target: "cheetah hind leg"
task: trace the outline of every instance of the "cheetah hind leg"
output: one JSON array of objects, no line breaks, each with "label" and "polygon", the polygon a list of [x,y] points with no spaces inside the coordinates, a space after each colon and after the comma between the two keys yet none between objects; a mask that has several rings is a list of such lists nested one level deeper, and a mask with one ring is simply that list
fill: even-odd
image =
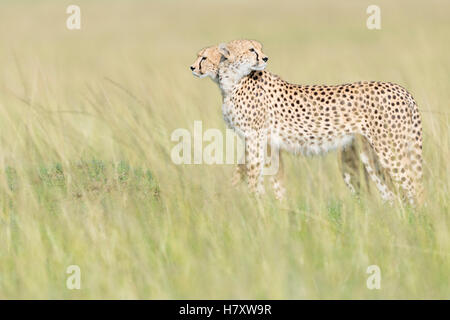
[{"label": "cheetah hind leg", "polygon": [[380,193],[383,200],[393,205],[395,198],[395,194],[391,191],[390,186],[392,186],[392,182],[385,173],[384,169],[380,164],[379,160],[375,152],[371,146],[368,141],[364,141],[360,153],[359,153],[361,161],[364,165],[367,174],[375,184]]},{"label": "cheetah hind leg", "polygon": [[376,173],[381,179],[385,180],[385,177],[379,164],[375,153],[365,138],[359,135],[356,135],[352,143],[340,151],[339,155],[340,157],[340,168],[345,183],[353,195],[359,198],[362,186],[360,176],[362,170],[364,178],[365,186],[368,192],[370,193],[369,175],[363,164],[360,160],[359,151],[363,148],[372,162],[373,160],[373,167]]},{"label": "cheetah hind leg", "polygon": [[416,196],[415,190],[416,191],[415,187],[414,180],[410,173],[410,160],[408,156],[408,149],[404,148],[395,153],[389,152],[386,156],[385,163],[390,158],[395,157],[401,165],[397,167],[392,166],[387,168],[388,171],[398,190],[399,190],[403,200],[408,200],[410,205],[414,206],[416,205],[415,194]]},{"label": "cheetah hind leg", "polygon": [[360,188],[360,162],[358,158],[357,148],[355,140],[349,145],[339,152],[340,160],[341,172],[345,183],[353,195],[359,198]]},{"label": "cheetah hind leg", "polygon": [[[377,181],[381,181],[381,185],[386,185],[388,191],[393,185],[389,175],[381,165],[376,153],[364,136],[356,135],[352,144],[345,148],[340,152],[341,164],[341,169],[344,181],[352,193],[354,195],[359,199],[362,187],[360,179],[360,172],[363,171],[365,186],[368,193],[372,193],[370,188],[369,179],[373,179],[375,183],[380,185]],[[367,167],[360,159],[360,152],[363,152],[366,156],[369,164]],[[374,180],[371,176],[371,174],[378,178]],[[370,175],[368,171],[368,167],[370,171]]]}]

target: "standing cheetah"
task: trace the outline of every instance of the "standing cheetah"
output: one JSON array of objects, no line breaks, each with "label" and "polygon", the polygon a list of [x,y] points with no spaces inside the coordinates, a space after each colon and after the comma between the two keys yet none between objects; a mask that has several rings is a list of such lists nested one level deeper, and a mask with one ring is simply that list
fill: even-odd
[{"label": "standing cheetah", "polygon": [[[360,166],[361,162],[358,155],[358,148],[362,146],[371,161],[372,166],[375,170],[378,176],[384,177],[373,150],[361,136],[359,139],[355,139],[355,143],[353,143],[346,148],[340,149],[341,167],[342,175],[347,186],[353,194],[358,194],[360,189]],[[199,78],[210,77],[214,82],[218,84],[218,68],[222,55],[220,54],[218,46],[212,46],[203,49],[198,52],[196,61],[190,67],[193,74]],[[283,200],[285,191],[282,182],[283,169],[281,155],[280,153],[279,158],[279,169],[276,175],[272,175],[270,178],[277,199]],[[234,186],[245,177],[246,173],[245,164],[236,165],[236,169],[232,179],[232,185]],[[367,170],[363,167],[365,180],[369,188]],[[247,76],[243,78],[242,83],[250,82],[254,80]],[[270,157],[265,160],[266,167],[270,165]],[[267,71],[261,71],[264,75]]]},{"label": "standing cheetah", "polygon": [[[299,85],[291,84],[268,72],[262,72],[268,58],[262,53],[260,44],[254,41],[244,40],[236,40],[226,44],[219,45],[219,50],[223,57],[218,69],[219,83],[223,96],[222,109],[226,123],[246,140],[246,166],[250,190],[257,193],[260,188],[263,164],[263,147],[269,140],[273,148],[306,154],[319,154],[347,146],[359,135],[366,139],[376,154],[380,164],[397,188],[402,191],[411,204],[420,202],[423,189],[422,184],[422,132],[420,115],[416,104],[410,93],[397,84],[382,82],[362,82],[331,86],[321,85]],[[394,194],[387,184],[376,173],[365,150],[358,154],[385,201],[393,201]]]},{"label": "standing cheetah", "polygon": [[[360,162],[358,158],[359,147],[362,147],[362,149],[368,157],[370,170],[375,172],[376,176],[383,182],[385,181],[385,175],[381,167],[378,162],[376,155],[364,137],[360,136],[356,136],[355,143],[350,144],[347,148],[340,150],[341,164],[342,175],[346,184],[355,195],[359,192],[360,184],[359,180],[360,166]],[[201,78],[208,76],[215,82],[218,83],[218,68],[221,57],[218,46],[213,46],[201,50],[197,55],[197,60],[189,67],[194,75]],[[283,198],[284,193],[284,189],[281,182],[282,169],[281,154],[280,156],[280,169],[277,174],[271,177],[271,181],[275,191],[276,197],[279,199]],[[243,178],[246,172],[245,165],[238,165],[233,178],[233,185]],[[252,77],[246,76],[242,78],[241,84],[245,86],[247,81],[249,83],[253,81]],[[367,183],[367,170],[364,170],[364,174]],[[262,71],[263,75],[268,72]],[[253,42],[256,46],[258,42]]]}]

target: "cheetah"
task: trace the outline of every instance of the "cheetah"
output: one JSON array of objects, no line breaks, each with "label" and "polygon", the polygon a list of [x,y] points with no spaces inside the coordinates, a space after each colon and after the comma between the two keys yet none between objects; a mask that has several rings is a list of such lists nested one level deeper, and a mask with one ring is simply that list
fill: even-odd
[{"label": "cheetah", "polygon": [[[357,138],[357,143],[353,143],[347,148],[340,150],[340,167],[345,183],[352,193],[357,196],[360,191],[360,168],[361,162],[358,156],[358,149],[361,145],[368,156],[377,176],[385,180],[384,175],[379,165],[372,148],[361,137]],[[218,79],[218,68],[222,55],[220,54],[218,46],[213,46],[202,49],[198,52],[196,61],[189,68],[195,76],[200,78],[209,77],[216,83],[219,84]],[[275,192],[275,195],[278,200],[282,200],[285,194],[285,190],[282,183],[283,169],[281,154],[279,156],[279,168],[278,172],[270,177],[271,184]],[[236,166],[232,179],[232,185],[234,186],[244,179],[246,172],[245,164],[241,164]],[[368,189],[369,187],[367,170],[363,167],[364,177]],[[265,160],[265,166],[270,165],[270,158]],[[252,79],[245,78],[242,82],[251,82]],[[264,74],[268,71],[260,71]]]},{"label": "cheetah", "polygon": [[[250,191],[258,192],[262,174],[264,146],[269,140],[273,148],[310,155],[321,154],[347,146],[359,135],[363,137],[373,149],[382,168],[386,171],[397,190],[413,205],[421,203],[423,191],[422,180],[422,133],[421,118],[416,102],[408,91],[399,85],[394,83],[374,81],[359,82],[339,85],[302,85],[292,84],[269,72],[262,73],[268,59],[261,51],[262,47],[258,42],[246,40],[234,40],[227,44],[219,44],[219,51],[223,56],[218,69],[219,84],[223,97],[222,110],[226,123],[246,140],[246,167]],[[377,175],[365,151],[360,151],[359,156],[369,175],[385,200],[392,202],[395,197],[393,190]]]}]

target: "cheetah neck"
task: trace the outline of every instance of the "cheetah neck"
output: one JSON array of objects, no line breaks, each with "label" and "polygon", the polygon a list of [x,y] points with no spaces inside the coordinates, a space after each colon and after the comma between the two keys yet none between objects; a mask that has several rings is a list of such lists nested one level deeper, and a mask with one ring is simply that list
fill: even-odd
[{"label": "cheetah neck", "polygon": [[236,87],[241,79],[251,73],[250,67],[246,68],[245,66],[235,64],[224,61],[219,67],[218,78],[219,86],[221,90],[224,99],[231,94]]}]

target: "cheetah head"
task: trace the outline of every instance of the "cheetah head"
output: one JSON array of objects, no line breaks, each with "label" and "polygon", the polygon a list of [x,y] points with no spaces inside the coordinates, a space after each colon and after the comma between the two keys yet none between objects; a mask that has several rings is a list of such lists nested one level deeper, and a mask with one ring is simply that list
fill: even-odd
[{"label": "cheetah head", "polygon": [[223,43],[219,45],[219,53],[223,56],[222,60],[227,60],[244,74],[248,74],[253,70],[263,70],[267,64],[268,58],[262,51],[262,46],[259,42],[252,40],[233,40],[227,44],[223,44]]},{"label": "cheetah head", "polygon": [[196,61],[189,67],[194,75],[200,78],[203,78],[208,76],[212,78],[213,80],[217,80],[218,72],[218,66],[221,59],[221,55],[219,51],[218,46],[213,46],[202,49],[198,52]]}]

